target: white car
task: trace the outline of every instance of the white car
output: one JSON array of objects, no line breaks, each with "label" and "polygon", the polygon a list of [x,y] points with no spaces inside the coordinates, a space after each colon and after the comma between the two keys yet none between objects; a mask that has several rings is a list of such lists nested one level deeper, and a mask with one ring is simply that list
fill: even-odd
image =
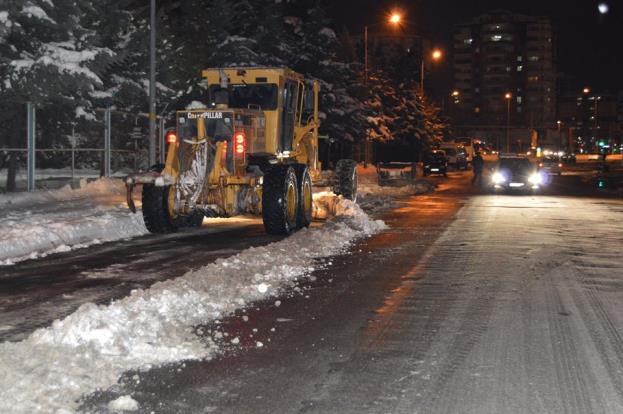
[{"label": "white car", "polygon": [[463,146],[461,145],[447,143],[441,145],[440,149],[444,151],[448,160],[448,164],[452,166],[458,170],[462,170],[467,169],[468,164],[466,154]]}]

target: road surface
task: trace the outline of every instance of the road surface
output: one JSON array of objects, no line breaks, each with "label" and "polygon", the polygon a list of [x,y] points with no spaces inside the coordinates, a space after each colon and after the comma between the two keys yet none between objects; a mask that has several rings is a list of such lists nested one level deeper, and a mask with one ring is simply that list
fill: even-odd
[{"label": "road surface", "polygon": [[[620,200],[559,195],[567,188],[564,181],[548,195],[526,196],[478,194],[465,188],[466,177],[452,175],[435,194],[413,198],[383,216],[391,229],[357,245],[347,254],[334,258],[332,267],[317,272],[305,295],[284,296],[279,307],[271,300],[240,312],[218,325],[204,327],[203,332],[220,332],[223,338],[242,337],[244,342],[210,361],[194,361],[126,375],[117,389],[91,395],[82,408],[106,412],[106,403],[127,393],[140,403],[140,412],[303,413],[623,413],[623,267],[620,256],[623,204]],[[266,345],[257,349],[256,340]]]},{"label": "road surface", "polygon": [[[618,413],[623,412],[623,268],[619,257],[623,240],[623,201],[601,197],[586,186],[578,192],[579,177],[557,177],[553,187],[542,195],[492,195],[470,189],[467,175],[454,173],[448,179],[438,178],[438,192],[406,199],[381,217],[391,228],[363,241],[315,273],[302,291],[256,304],[212,325],[198,327],[198,332],[222,343],[223,353],[210,361],[188,361],[142,372],[128,372],[116,387],[88,396],[81,408],[87,412],[108,412],[108,402],[126,394],[138,401],[140,413]],[[245,222],[166,237],[145,237],[133,242],[115,243],[16,265],[1,280],[0,308],[3,340],[16,340],[91,299],[101,302],[126,295],[130,289],[182,274],[185,270],[275,239],[264,235],[259,222]],[[233,337],[241,338],[238,345],[229,344]]]}]

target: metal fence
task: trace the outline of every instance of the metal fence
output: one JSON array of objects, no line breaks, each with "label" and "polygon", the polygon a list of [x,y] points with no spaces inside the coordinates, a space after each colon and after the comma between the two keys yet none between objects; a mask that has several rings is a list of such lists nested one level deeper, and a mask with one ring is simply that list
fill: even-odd
[{"label": "metal fence", "polygon": [[[29,102],[20,112],[16,111],[18,119],[14,119],[4,122],[14,122],[13,129],[17,128],[16,137],[11,140],[0,134],[0,154],[3,158],[0,164],[0,191],[8,190],[10,178],[16,183],[12,190],[22,190],[33,191],[37,188],[46,188],[46,183],[59,182],[73,182],[77,178],[93,176],[122,176],[132,171],[148,168],[148,115],[117,110],[110,108],[102,108],[95,111],[96,115],[60,121],[54,107],[37,107]],[[158,143],[157,148],[159,161],[164,163],[164,134],[167,120],[163,117],[158,118]],[[5,133],[8,129],[0,121],[0,127]],[[73,108],[77,114],[81,108]],[[4,189],[1,182],[5,180]]]}]

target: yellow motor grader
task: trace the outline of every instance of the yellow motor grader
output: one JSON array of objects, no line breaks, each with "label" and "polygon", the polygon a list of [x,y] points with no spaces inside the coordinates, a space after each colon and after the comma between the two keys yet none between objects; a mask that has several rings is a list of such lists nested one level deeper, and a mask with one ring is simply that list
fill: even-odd
[{"label": "yellow motor grader", "polygon": [[204,217],[229,217],[241,214],[261,214],[266,231],[271,234],[288,234],[310,224],[312,219],[312,186],[317,183],[331,186],[336,194],[355,200],[357,191],[356,163],[352,160],[339,160],[333,174],[321,174],[321,167],[318,157],[318,129],[320,125],[318,110],[319,82],[308,85],[302,75],[285,68],[209,68],[202,72],[208,91],[208,103],[206,108],[184,110],[176,112],[176,128],[165,136],[168,145],[165,165],[155,166],[149,172],[130,175],[126,179],[128,206],[135,211],[132,193],[135,185],[142,184],[142,212],[147,229],[154,233],[169,233],[185,227],[200,227]]}]

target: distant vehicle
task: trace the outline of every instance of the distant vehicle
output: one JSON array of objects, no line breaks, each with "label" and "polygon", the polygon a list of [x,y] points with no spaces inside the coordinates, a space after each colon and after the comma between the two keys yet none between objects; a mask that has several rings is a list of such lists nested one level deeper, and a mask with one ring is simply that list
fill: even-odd
[{"label": "distant vehicle", "polygon": [[576,164],[576,158],[575,154],[571,153],[566,153],[561,156],[561,160],[563,164],[567,165],[571,165]]},{"label": "distant vehicle", "polygon": [[546,182],[543,174],[538,171],[536,167],[528,158],[520,156],[502,155],[498,160],[491,176],[491,182],[494,191],[515,191],[538,190]]},{"label": "distant vehicle", "polygon": [[555,155],[548,155],[539,160],[538,165],[539,170],[551,175],[562,175],[562,170],[563,164],[559,156]]},{"label": "distant vehicle", "polygon": [[468,164],[466,155],[464,147],[461,145],[453,143],[443,143],[439,148],[445,152],[447,158],[448,164],[459,170],[463,170],[467,169]]},{"label": "distant vehicle", "polygon": [[464,137],[456,138],[454,140],[454,144],[462,145],[464,149],[466,155],[466,159],[467,163],[471,163],[476,153],[475,140],[474,138]]},{"label": "distant vehicle", "polygon": [[447,176],[447,171],[448,161],[445,152],[441,150],[436,150],[427,154],[424,159],[423,175],[425,176],[435,174]]}]

